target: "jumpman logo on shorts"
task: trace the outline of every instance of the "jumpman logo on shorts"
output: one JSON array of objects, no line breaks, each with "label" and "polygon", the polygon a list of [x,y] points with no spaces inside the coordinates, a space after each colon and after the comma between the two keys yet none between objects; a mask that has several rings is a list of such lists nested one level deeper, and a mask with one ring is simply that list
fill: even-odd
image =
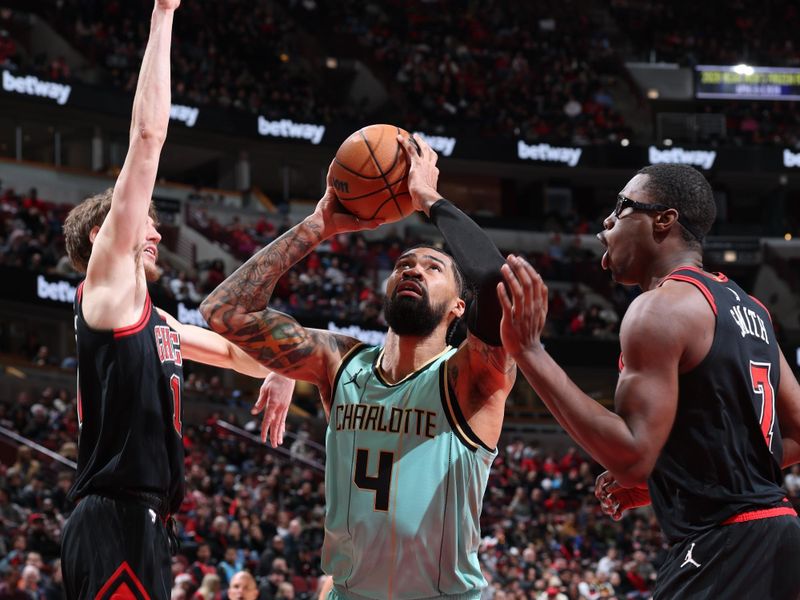
[{"label": "jumpman logo on shorts", "polygon": [[682,568],[688,564],[691,564],[696,567],[699,568],[702,566],[694,560],[692,556],[692,552],[694,547],[695,547],[695,543],[692,543],[689,549],[686,554],[685,559],[680,568]]}]

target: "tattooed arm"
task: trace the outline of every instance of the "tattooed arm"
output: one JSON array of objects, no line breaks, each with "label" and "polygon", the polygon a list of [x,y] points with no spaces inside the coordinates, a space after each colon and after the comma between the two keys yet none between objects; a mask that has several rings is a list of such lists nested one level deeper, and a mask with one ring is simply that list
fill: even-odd
[{"label": "tattooed arm", "polygon": [[292,317],[271,308],[268,304],[277,282],[286,271],[306,256],[323,240],[342,232],[373,228],[379,225],[381,221],[361,221],[343,210],[330,185],[312,214],[252,257],[231,275],[206,298],[200,309],[210,328],[237,345],[250,355],[270,369],[291,378],[308,381],[318,386],[323,398],[330,397],[332,379],[344,355],[359,342],[355,339],[323,331],[304,328]]}]

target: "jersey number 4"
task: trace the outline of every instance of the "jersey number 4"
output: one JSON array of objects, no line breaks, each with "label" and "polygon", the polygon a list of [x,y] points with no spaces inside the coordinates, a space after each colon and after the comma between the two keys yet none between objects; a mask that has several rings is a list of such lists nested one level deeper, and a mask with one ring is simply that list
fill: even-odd
[{"label": "jersey number 4", "polygon": [[756,404],[756,409],[759,415],[759,419],[761,430],[770,452],[772,452],[772,443],[775,418],[775,395],[773,387],[770,380],[771,364],[750,361],[750,372],[753,391],[760,402],[760,412]]},{"label": "jersey number 4", "polygon": [[357,449],[354,474],[354,483],[361,489],[375,491],[374,506],[375,511],[388,511],[394,458],[392,452],[380,451],[379,455],[377,476],[368,475],[369,449]]}]

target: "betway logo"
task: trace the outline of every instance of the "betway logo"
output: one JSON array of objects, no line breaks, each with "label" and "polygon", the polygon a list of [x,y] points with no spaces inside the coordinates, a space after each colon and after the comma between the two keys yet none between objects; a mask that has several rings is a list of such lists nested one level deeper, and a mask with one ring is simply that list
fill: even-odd
[{"label": "betway logo", "polygon": [[444,156],[447,157],[451,156],[456,144],[456,138],[439,136],[430,136],[422,132],[417,131],[413,133],[422,137],[430,146],[434,150]]},{"label": "betway logo", "polygon": [[800,153],[795,153],[788,149],[784,149],[783,154],[783,163],[784,167],[789,168],[793,168],[800,167]]},{"label": "betway logo", "polygon": [[70,304],[72,303],[76,292],[76,287],[72,286],[68,281],[62,280],[55,282],[50,282],[45,279],[43,275],[37,275],[37,298]]},{"label": "betway logo", "polygon": [[177,309],[177,320],[182,323],[199,327],[208,328],[208,326],[198,309],[188,307],[182,302],[178,302]]},{"label": "betway logo", "polygon": [[282,119],[278,121],[270,121],[259,115],[258,118],[258,133],[263,136],[286,138],[301,139],[309,141],[315,145],[319,144],[325,132],[325,126],[305,123],[296,123],[288,119]]},{"label": "betway logo", "polygon": [[525,160],[552,162],[558,162],[566,164],[571,167],[575,167],[579,162],[582,152],[582,148],[564,147],[557,147],[544,144],[529,145],[519,139],[517,144],[518,158]]},{"label": "betway logo", "polygon": [[717,155],[716,151],[688,150],[678,147],[662,150],[654,146],[649,146],[649,164],[676,163],[697,166],[707,170],[713,166]]},{"label": "betway logo", "polygon": [[4,70],[2,76],[2,86],[5,91],[20,94],[48,98],[54,100],[60,105],[64,105],[68,100],[72,89],[70,85],[41,80],[37,77],[28,75],[18,77]]},{"label": "betway logo", "polygon": [[197,120],[199,113],[199,108],[182,105],[172,104],[170,108],[170,119],[182,122],[188,127],[193,127]]},{"label": "betway logo", "polygon": [[328,323],[328,330],[332,332],[341,334],[355,338],[369,345],[376,346],[381,346],[384,344],[386,333],[382,331],[372,330],[367,330],[355,325],[339,327],[332,321]]}]

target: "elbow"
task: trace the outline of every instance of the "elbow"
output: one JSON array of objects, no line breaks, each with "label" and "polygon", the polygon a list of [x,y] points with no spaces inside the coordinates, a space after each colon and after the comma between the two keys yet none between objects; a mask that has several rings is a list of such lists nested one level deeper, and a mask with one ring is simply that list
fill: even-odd
[{"label": "elbow", "polygon": [[156,148],[160,151],[166,140],[167,132],[166,128],[155,127],[145,124],[137,124],[132,132],[131,139],[131,145],[137,145],[141,144],[142,146]]}]

